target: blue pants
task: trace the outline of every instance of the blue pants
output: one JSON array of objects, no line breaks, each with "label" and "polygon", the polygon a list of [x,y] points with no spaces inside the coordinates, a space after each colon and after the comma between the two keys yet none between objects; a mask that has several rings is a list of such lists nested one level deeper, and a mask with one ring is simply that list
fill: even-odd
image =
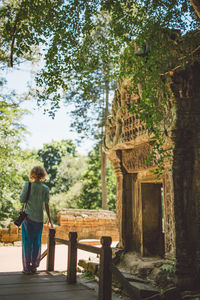
[{"label": "blue pants", "polygon": [[27,217],[26,217],[22,224],[21,229],[22,227],[22,254],[23,270],[27,272],[29,272],[33,269],[38,267],[40,263],[41,249],[41,238],[43,226],[43,222],[36,222],[31,220]]}]

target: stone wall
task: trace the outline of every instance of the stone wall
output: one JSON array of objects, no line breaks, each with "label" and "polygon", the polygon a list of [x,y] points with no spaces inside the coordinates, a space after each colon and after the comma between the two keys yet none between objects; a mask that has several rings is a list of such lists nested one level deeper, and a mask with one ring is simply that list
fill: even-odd
[{"label": "stone wall", "polygon": [[164,189],[164,224],[165,244],[165,257],[168,258],[174,258],[175,256],[175,252],[176,250],[175,245],[176,239],[175,241],[176,236],[175,232],[174,211],[174,197],[173,184],[173,180],[171,172],[167,171],[166,171],[164,175],[163,185]]},{"label": "stone wall", "polygon": [[113,241],[119,241],[119,235],[116,222],[116,215],[114,212],[105,210],[98,210],[72,209],[68,209],[68,210],[58,213],[58,221],[60,225],[59,232],[59,236],[62,238],[66,238],[66,233],[67,235],[71,231],[76,231],[78,234],[78,239],[98,239],[102,236],[111,236]]},{"label": "stone wall", "polygon": [[[68,239],[68,235],[70,231],[76,231],[78,235],[78,240],[85,239],[99,239],[103,236],[111,236],[113,241],[119,241],[119,235],[116,223],[116,216],[114,212],[101,210],[87,210],[69,209],[59,213],[58,216],[59,224],[56,228],[56,237]],[[11,222],[9,228],[0,229],[0,242],[9,243],[21,240],[21,228],[19,228],[12,223]],[[42,236],[42,243],[47,243],[48,237],[48,226],[44,224]]]},{"label": "stone wall", "polygon": [[[21,241],[21,227],[18,228],[14,223],[10,223],[10,224],[9,228],[4,228],[0,229],[0,242],[3,243],[11,243],[19,241]],[[47,243],[48,235],[48,230],[49,226],[48,226],[45,224],[44,223],[43,230],[42,239],[42,243]]]},{"label": "stone wall", "polygon": [[[174,217],[176,237],[175,238],[176,260],[176,272],[179,286],[189,286],[199,282],[200,274],[200,262],[199,258],[200,248],[199,236],[200,232],[200,185],[199,181],[200,175],[200,101],[200,87],[199,83],[200,69],[200,62],[195,62],[184,69],[177,70],[172,77],[172,83],[171,87],[176,99],[176,104],[177,114],[176,125],[173,132],[174,145],[173,156],[172,172],[174,196]],[[200,50],[198,54],[200,58]]]},{"label": "stone wall", "polygon": [[[163,189],[162,206],[162,231],[164,235],[165,257],[175,259],[176,276],[177,286],[190,288],[200,282],[200,182],[200,86],[199,82],[200,72],[200,51],[199,46],[184,67],[178,66],[166,74],[165,83],[167,90],[166,112],[159,126],[165,134],[165,142],[162,149],[171,157],[164,160],[164,170],[160,180]],[[144,255],[145,242],[149,249],[156,244],[154,238],[154,224],[155,218],[149,221],[145,215],[152,217],[152,210],[156,214],[153,203],[155,192],[147,192],[144,200],[144,184],[157,184],[157,180],[148,174],[156,167],[155,162],[150,165],[146,165],[146,160],[153,144],[153,136],[150,131],[145,130],[145,125],[139,120],[137,115],[129,114],[128,107],[137,102],[137,97],[128,93],[127,88],[130,83],[126,80],[121,82],[114,97],[111,111],[106,123],[105,149],[108,157],[112,163],[117,177],[117,217],[120,233],[119,244],[128,251],[136,251]],[[133,173],[137,178],[136,182],[130,183]],[[133,231],[128,225],[133,224]],[[149,234],[150,229],[153,234]],[[125,107],[128,109],[120,109]]]},{"label": "stone wall", "polygon": [[15,223],[11,223],[9,227],[10,228],[4,228],[0,229],[0,242],[9,243],[10,243],[21,240],[21,228],[19,228],[15,225],[13,224]]}]

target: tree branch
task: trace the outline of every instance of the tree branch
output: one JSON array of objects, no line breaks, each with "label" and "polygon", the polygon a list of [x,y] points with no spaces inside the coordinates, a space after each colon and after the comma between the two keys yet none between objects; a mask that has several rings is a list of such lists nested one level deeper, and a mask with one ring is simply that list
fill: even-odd
[{"label": "tree branch", "polygon": [[21,4],[22,5],[20,5],[18,13],[17,12],[13,28],[12,37],[11,47],[10,58],[10,65],[8,66],[13,67],[13,62],[14,48],[16,37],[17,25],[19,18],[21,10],[23,4],[23,0]]},{"label": "tree branch", "polygon": [[15,38],[16,38],[15,34],[16,30],[16,26],[14,26],[14,33],[12,37],[11,47],[10,60],[10,65],[8,66],[13,67],[13,56],[14,50]]},{"label": "tree branch", "polygon": [[192,5],[198,17],[200,18],[200,0],[190,0],[190,2]]}]

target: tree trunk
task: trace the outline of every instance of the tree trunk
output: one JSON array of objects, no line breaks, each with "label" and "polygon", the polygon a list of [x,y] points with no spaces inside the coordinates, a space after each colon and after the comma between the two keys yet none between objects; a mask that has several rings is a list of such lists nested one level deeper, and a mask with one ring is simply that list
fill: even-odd
[{"label": "tree trunk", "polygon": [[101,151],[101,176],[102,192],[102,209],[106,210],[108,209],[107,200],[107,194],[106,177],[106,156],[105,151],[104,153],[102,148]]},{"label": "tree trunk", "polygon": [[[104,152],[102,146],[103,142],[102,140],[101,148],[101,174],[102,192],[102,208],[106,210],[108,209],[107,200],[107,193],[106,176],[106,153]],[[105,126],[105,122],[108,115],[109,94],[109,83],[107,80],[105,83],[106,88],[105,91],[106,92],[105,111],[103,118],[103,123]],[[104,125],[102,128],[102,139],[104,138]]]},{"label": "tree trunk", "polygon": [[200,0],[190,0],[190,2],[192,5],[198,17],[200,18]]}]

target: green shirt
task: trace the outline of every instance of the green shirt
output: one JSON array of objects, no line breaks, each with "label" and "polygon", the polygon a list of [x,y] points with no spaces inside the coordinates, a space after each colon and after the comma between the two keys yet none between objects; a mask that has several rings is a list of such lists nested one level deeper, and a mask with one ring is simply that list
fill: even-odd
[{"label": "green shirt", "polygon": [[[48,203],[49,201],[49,188],[45,184],[32,182],[31,185],[31,190],[27,205],[25,211],[30,219],[37,222],[43,222],[43,213],[44,203]],[[24,186],[20,195],[20,201],[21,203],[25,202],[28,189],[29,182],[25,182]]]}]

